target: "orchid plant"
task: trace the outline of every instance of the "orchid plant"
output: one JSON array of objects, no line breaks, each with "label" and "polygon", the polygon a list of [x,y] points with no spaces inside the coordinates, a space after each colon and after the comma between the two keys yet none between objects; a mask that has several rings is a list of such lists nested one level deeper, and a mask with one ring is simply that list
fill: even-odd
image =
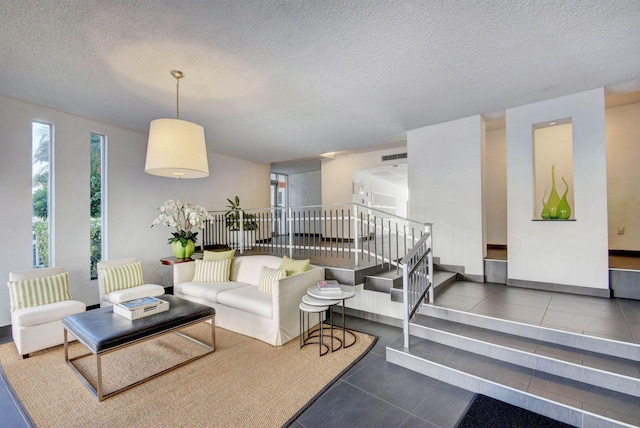
[{"label": "orchid plant", "polygon": [[161,224],[174,228],[176,232],[172,232],[172,237],[168,239],[168,243],[172,244],[179,241],[184,248],[189,241],[196,243],[198,232],[193,232],[193,228],[204,229],[207,221],[211,222],[213,218],[204,207],[176,200],[168,200],[156,210],[160,213],[152,223],[151,227]]}]

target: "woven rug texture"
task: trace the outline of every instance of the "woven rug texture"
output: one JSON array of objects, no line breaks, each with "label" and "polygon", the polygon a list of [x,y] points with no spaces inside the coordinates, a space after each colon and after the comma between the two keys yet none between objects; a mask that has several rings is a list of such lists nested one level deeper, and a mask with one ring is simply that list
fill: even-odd
[{"label": "woven rug texture", "polygon": [[[19,356],[12,342],[0,346],[0,362],[13,389],[37,427],[149,427],[279,427],[285,424],[365,353],[375,341],[374,337],[356,332],[357,341],[353,346],[319,357],[317,345],[309,345],[301,349],[297,338],[281,347],[274,347],[260,341],[216,327],[216,352],[100,402],[65,362],[62,346],[34,353],[25,360]],[[104,356],[102,362],[105,389],[108,393],[193,356],[202,354],[204,349],[173,333]],[[94,355],[77,360],[77,366],[95,386],[96,364]],[[182,331],[206,343],[210,343],[211,325],[199,324]],[[74,342],[70,347],[70,357],[76,357],[88,352],[80,343]]]}]

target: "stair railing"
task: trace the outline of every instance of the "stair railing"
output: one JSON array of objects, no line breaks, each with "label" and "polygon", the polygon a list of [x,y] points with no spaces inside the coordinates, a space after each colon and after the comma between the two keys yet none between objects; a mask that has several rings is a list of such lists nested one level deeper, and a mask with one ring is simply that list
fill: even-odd
[{"label": "stair railing", "polygon": [[203,248],[229,247],[238,249],[241,254],[247,251],[296,256],[311,256],[329,258],[347,258],[352,260],[357,267],[363,262],[370,264],[383,266],[389,270],[396,269],[399,274],[402,267],[400,261],[426,232],[430,231],[431,225],[398,216],[388,212],[356,203],[336,204],[248,209],[240,212],[239,222],[233,222],[240,230],[229,230],[226,211],[210,211],[214,219],[203,231]]},{"label": "stair railing", "polygon": [[410,322],[413,317],[428,293],[428,301],[433,304],[434,298],[433,274],[432,237],[432,226],[428,225],[428,230],[402,260],[401,263],[403,267],[403,294],[404,316],[403,325],[404,347],[408,349],[409,345]]}]

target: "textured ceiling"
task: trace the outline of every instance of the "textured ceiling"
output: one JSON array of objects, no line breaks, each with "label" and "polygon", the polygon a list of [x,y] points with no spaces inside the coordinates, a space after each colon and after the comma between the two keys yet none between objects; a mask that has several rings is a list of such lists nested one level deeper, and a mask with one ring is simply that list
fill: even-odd
[{"label": "textured ceiling", "polygon": [[311,157],[321,153],[392,144],[404,140],[406,130],[476,114],[495,113],[510,107],[608,85],[630,82],[635,90],[640,77],[640,0],[554,1],[383,1],[379,0],[131,1],[61,1],[1,0],[0,5],[0,94],[146,133],[151,119],[175,116],[175,81],[168,72],[177,68],[187,75],[180,83],[180,117],[204,125],[208,147],[212,151],[264,163]]}]

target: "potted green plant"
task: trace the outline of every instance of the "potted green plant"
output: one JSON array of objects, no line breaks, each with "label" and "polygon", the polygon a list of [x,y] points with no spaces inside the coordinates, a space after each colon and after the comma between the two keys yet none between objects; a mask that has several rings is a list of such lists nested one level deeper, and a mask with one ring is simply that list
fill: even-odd
[{"label": "potted green plant", "polygon": [[227,199],[229,204],[225,206],[229,209],[225,215],[225,222],[229,232],[229,240],[228,245],[232,248],[240,248],[241,240],[241,233],[244,238],[243,249],[250,249],[255,245],[256,239],[256,232],[259,228],[256,214],[251,213],[247,213],[241,208],[239,196],[236,195],[234,199]]}]

